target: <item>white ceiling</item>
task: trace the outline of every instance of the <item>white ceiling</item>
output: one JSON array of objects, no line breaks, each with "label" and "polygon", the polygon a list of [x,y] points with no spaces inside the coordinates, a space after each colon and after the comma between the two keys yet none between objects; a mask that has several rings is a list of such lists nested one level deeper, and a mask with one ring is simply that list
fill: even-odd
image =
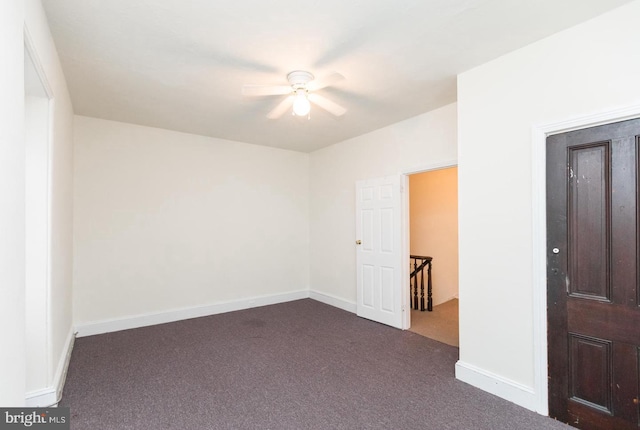
[{"label": "white ceiling", "polygon": [[[456,100],[456,74],[630,1],[627,0],[191,0],[42,0],[62,63],[77,114],[269,146],[309,152],[428,111]],[[334,86],[318,92],[349,109],[343,117],[336,118],[313,106],[310,120],[287,114],[275,121],[264,117],[284,96],[250,98],[240,95],[243,84],[287,85],[286,73],[298,69],[308,70],[320,78],[335,71],[347,78]]]}]

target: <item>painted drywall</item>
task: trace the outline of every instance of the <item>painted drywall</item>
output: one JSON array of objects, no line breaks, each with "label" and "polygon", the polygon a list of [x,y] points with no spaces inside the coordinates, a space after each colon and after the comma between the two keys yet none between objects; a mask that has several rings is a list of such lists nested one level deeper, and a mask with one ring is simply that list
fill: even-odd
[{"label": "painted drywall", "polygon": [[[46,364],[46,376],[31,380],[27,388],[27,394],[49,390],[54,392],[58,389],[64,366],[72,325],[72,241],[73,138],[72,134],[73,118],[73,111],[65,79],[42,5],[39,0],[27,0],[25,4],[25,15],[24,26],[28,36],[28,41],[36,56],[35,60],[40,68],[51,96],[50,111],[48,161],[49,215],[49,243],[48,282],[45,300],[46,314],[45,327],[39,327],[47,341],[46,348],[40,351],[47,356],[38,358],[37,362]],[[42,372],[39,366],[33,372]]]},{"label": "painted drywall", "polygon": [[458,214],[457,191],[457,168],[453,167],[416,174],[409,176],[410,214],[410,251],[412,255],[432,256],[433,305],[438,305],[458,296]]},{"label": "painted drywall", "polygon": [[55,101],[52,116],[50,150],[53,155],[51,160],[50,195],[52,217],[50,223],[51,246],[55,248],[49,262],[51,272],[49,295],[45,298],[49,317],[43,334],[47,339],[47,347],[39,351],[38,363],[47,363],[44,369],[38,365],[39,380],[29,388],[51,388],[56,371],[64,361],[65,342],[71,329],[71,257],[72,253],[71,228],[71,175],[72,151],[71,128],[72,110],[66,86],[42,7],[38,0],[7,0],[0,3],[0,55],[7,66],[0,69],[0,188],[0,229],[4,233],[0,247],[0,281],[2,296],[0,303],[0,328],[3,345],[0,349],[0,366],[3,370],[0,380],[0,404],[4,406],[20,406],[25,404],[27,373],[25,317],[25,140],[25,99],[24,70],[25,30],[30,36],[30,43],[37,52],[42,69],[50,85]]},{"label": "painted drywall", "polygon": [[458,76],[459,164],[460,361],[484,372],[518,384],[526,390],[534,391],[534,364],[532,252],[532,126],[597,113],[640,102],[640,56],[636,55],[640,40],[637,19],[640,15],[640,1],[636,1]]},{"label": "painted drywall", "polygon": [[74,317],[78,325],[184,309],[309,289],[308,154],[80,116],[75,117],[74,288]]},{"label": "painted drywall", "polygon": [[24,262],[25,236],[24,206],[25,202],[24,185],[25,172],[23,135],[24,129],[24,101],[23,42],[24,2],[20,0],[7,0],[0,3],[0,57],[4,63],[11,67],[0,67],[0,151],[0,229],[3,237],[0,243],[0,337],[3,343],[0,352],[0,406],[22,406],[25,401],[26,366],[24,309],[25,297]]},{"label": "painted drywall", "polygon": [[311,287],[313,291],[351,304],[356,302],[355,223],[355,182],[359,180],[422,170],[436,165],[457,163],[456,105],[452,104],[433,111],[311,153],[310,158],[310,181]]},{"label": "painted drywall", "polygon": [[27,392],[41,389],[48,386],[49,360],[49,334],[48,308],[49,284],[49,231],[49,171],[48,167],[49,101],[29,58],[29,54],[25,52],[25,69],[31,69],[34,73],[25,75],[25,82],[32,80],[26,87],[40,85],[40,93],[45,96],[30,96],[28,90],[25,99],[25,140],[25,313],[27,373],[26,386]]}]

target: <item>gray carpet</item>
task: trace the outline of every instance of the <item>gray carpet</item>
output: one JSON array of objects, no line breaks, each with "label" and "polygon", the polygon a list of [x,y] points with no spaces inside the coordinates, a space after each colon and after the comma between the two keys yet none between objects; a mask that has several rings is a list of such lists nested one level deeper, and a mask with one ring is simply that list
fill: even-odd
[{"label": "gray carpet", "polygon": [[534,429],[538,430],[565,429],[569,427],[500,399],[454,379],[454,365],[458,356],[458,349],[409,332],[404,332],[359,318],[353,314],[308,299],[287,303],[138,329],[76,339],[61,406],[70,406],[72,429],[362,429]]}]

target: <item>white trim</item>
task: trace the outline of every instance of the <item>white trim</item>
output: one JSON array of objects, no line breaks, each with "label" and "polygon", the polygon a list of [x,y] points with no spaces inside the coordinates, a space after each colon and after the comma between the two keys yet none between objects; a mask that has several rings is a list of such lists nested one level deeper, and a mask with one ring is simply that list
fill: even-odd
[{"label": "white trim", "polygon": [[[401,267],[409,267],[410,256],[410,183],[408,174],[400,174],[401,188],[401,201],[400,206],[401,228]],[[402,320],[402,330],[408,330],[411,326],[411,316],[410,291],[406,286],[410,285],[409,270],[401,270],[401,283],[402,287],[401,292]]]},{"label": "white trim", "polygon": [[75,339],[75,335],[72,329],[70,329],[61,355],[58,364],[52,386],[43,389],[37,390],[27,393],[25,403],[27,407],[49,407],[56,406],[61,398],[64,385]]},{"label": "white trim", "polygon": [[26,407],[50,407],[55,405],[59,402],[56,396],[56,389],[52,387],[49,387],[44,389],[33,391],[26,394]]},{"label": "white trim", "polygon": [[35,69],[40,79],[48,99],[54,99],[54,93],[50,84],[48,80],[47,75],[41,61],[35,44],[27,26],[25,25],[23,29],[24,39],[24,43],[25,47],[28,52]]},{"label": "white trim", "polygon": [[83,323],[76,325],[77,337],[82,337],[130,329],[194,318],[246,309],[308,298],[310,293],[307,289],[293,292],[264,296],[260,296],[208,305],[177,309],[113,319]]},{"label": "white trim", "polygon": [[565,120],[534,125],[534,128],[548,135],[557,134],[575,130],[593,127],[601,125],[633,119],[640,118],[640,104],[632,104],[634,105],[623,106],[600,112],[579,116],[572,117]]},{"label": "white trim", "polygon": [[318,291],[310,290],[309,293],[309,298],[341,309],[355,314],[357,309],[356,307],[356,303],[328,294],[319,292]]},{"label": "white trim", "polygon": [[400,173],[404,175],[409,175],[421,173],[431,171],[449,168],[458,166],[458,159],[451,159],[449,160],[445,160],[440,162],[427,164],[406,169],[402,170]]},{"label": "white trim", "polygon": [[[46,177],[44,187],[46,191],[45,224],[45,260],[44,275],[45,279],[44,304],[44,309],[46,325],[44,365],[45,369],[45,380],[50,381],[58,375],[52,375],[53,360],[52,333],[53,327],[51,320],[51,307],[52,251],[52,195],[53,191],[52,178],[53,171],[52,146],[54,131],[54,119],[53,115],[55,108],[54,101],[54,93],[35,43],[26,22],[23,28],[23,39],[25,54],[29,57],[29,61],[33,66],[45,94],[35,98],[46,100],[47,105],[46,118],[46,136],[43,149],[46,162]],[[27,394],[27,400],[50,402],[48,388],[31,393],[40,393],[33,395]],[[58,401],[53,402],[42,406],[50,406]]]},{"label": "white trim", "polygon": [[[46,230],[46,299],[47,325],[47,344],[48,355],[47,378],[50,380],[54,361],[52,344],[54,325],[52,321],[51,304],[53,301],[52,295],[53,263],[52,249],[53,215],[53,150],[52,145],[54,140],[55,126],[54,118],[55,106],[55,100],[52,96],[52,92],[48,89],[49,100],[48,98],[47,125],[46,158],[47,159],[46,188],[47,199],[46,206],[46,217],[47,221]],[[73,336],[73,330],[69,331]],[[54,376],[56,378],[57,372]]]},{"label": "white trim", "polygon": [[302,299],[309,298],[344,310],[352,313],[356,313],[356,303],[332,295],[311,290],[300,290],[294,292],[272,295],[255,297],[203,306],[197,306],[188,308],[176,309],[163,312],[145,314],[128,317],[83,323],[76,325],[76,337],[82,337],[118,331],[160,324],[218,314]]},{"label": "white trim", "polygon": [[532,247],[533,316],[534,368],[534,389],[536,393],[536,412],[548,416],[547,327],[546,259],[546,133],[534,127],[532,133]]},{"label": "white trim", "polygon": [[532,388],[479,368],[473,365],[463,362],[459,360],[455,366],[455,375],[457,379],[464,382],[530,410],[535,411],[537,402],[536,395]]},{"label": "white trim", "polygon": [[59,359],[53,382],[53,386],[55,390],[57,401],[61,399],[63,390],[66,380],[69,365],[75,340],[75,334],[72,327],[70,328],[61,357]]},{"label": "white trim", "polygon": [[532,126],[532,220],[533,246],[532,252],[533,260],[533,324],[534,346],[534,375],[535,411],[548,416],[547,320],[546,263],[546,138],[551,135],[640,117],[640,104],[635,104],[572,118],[562,121],[545,123]]}]

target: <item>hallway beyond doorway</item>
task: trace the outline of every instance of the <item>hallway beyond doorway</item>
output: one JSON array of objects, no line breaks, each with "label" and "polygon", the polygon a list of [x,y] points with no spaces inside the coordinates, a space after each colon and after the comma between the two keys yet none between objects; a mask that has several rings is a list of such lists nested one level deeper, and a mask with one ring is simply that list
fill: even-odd
[{"label": "hallway beyond doorway", "polygon": [[459,347],[458,326],[459,319],[458,316],[458,299],[453,299],[434,307],[432,312],[422,312],[415,310],[411,310],[411,326],[409,330],[413,332],[449,345]]}]

